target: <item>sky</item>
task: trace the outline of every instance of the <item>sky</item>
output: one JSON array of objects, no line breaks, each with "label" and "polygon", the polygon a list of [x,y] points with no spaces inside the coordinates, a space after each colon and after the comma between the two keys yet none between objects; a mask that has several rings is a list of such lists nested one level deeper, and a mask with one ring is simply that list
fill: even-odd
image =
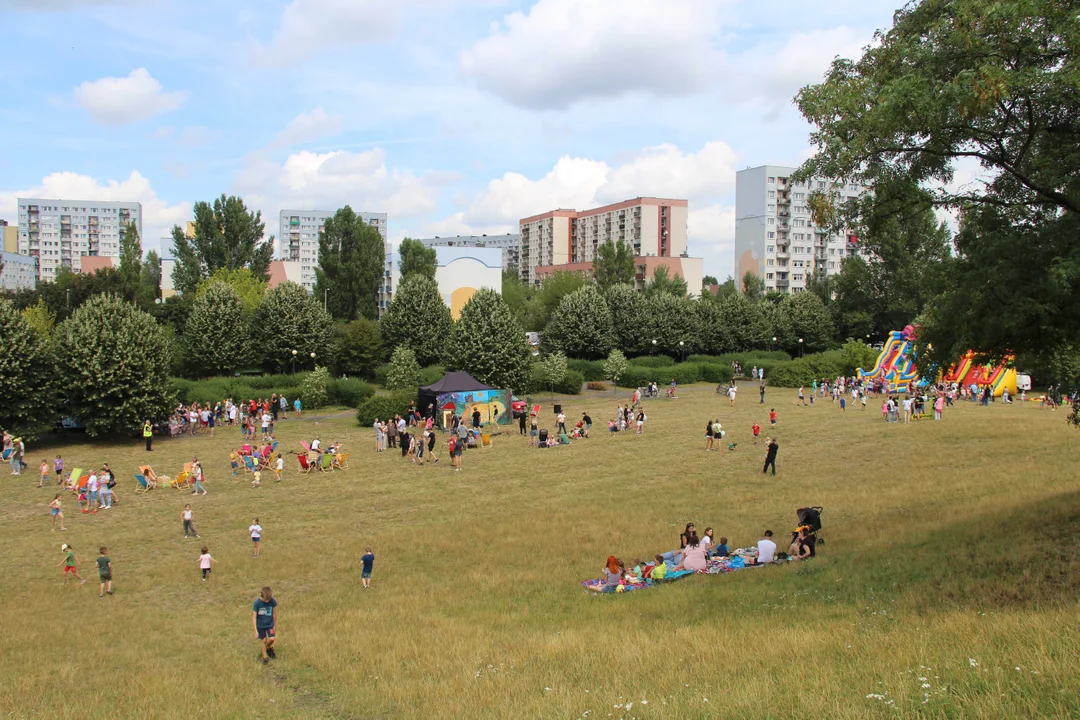
[{"label": "sky", "polygon": [[689,199],[689,250],[721,281],[733,272],[735,171],[763,164],[797,165],[810,154],[809,128],[791,101],[800,86],[819,81],[835,56],[857,57],[879,28],[888,27],[899,0],[771,0],[389,0],[0,0],[4,69],[0,76],[0,217],[16,223],[18,196],[140,201],[144,212],[144,250],[157,249],[174,225],[190,219],[194,202],[234,193],[262,212],[268,234],[278,234],[278,211],[287,208],[387,212],[391,238],[517,232],[518,219],[559,207],[581,209],[645,195]]}]

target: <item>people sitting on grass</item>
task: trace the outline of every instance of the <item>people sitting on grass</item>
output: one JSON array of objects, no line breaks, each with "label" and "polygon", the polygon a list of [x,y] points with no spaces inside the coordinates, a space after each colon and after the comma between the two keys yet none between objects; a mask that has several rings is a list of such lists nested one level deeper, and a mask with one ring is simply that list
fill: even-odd
[{"label": "people sitting on grass", "polygon": [[696,534],[691,535],[687,541],[687,545],[683,550],[683,559],[674,569],[675,573],[686,569],[696,572],[701,572],[707,568],[706,547],[701,542]]},{"label": "people sitting on grass", "polygon": [[622,584],[624,573],[624,565],[614,556],[609,556],[606,564],[602,571],[602,584],[595,586],[590,586],[590,589],[596,592],[615,592],[617,587]]},{"label": "people sitting on grass", "polygon": [[770,530],[766,530],[762,539],[757,544],[758,553],[754,564],[762,565],[774,562],[777,548],[776,544],[772,539],[774,533]]}]

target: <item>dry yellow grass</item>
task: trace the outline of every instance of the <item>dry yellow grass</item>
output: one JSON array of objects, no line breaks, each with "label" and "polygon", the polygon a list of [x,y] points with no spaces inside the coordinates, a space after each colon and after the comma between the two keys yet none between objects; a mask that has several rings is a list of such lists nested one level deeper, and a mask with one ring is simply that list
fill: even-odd
[{"label": "dry yellow grass", "polygon": [[[257,488],[229,476],[227,455],[240,433],[157,442],[152,458],[158,472],[173,472],[194,453],[207,466],[209,495],[197,498],[172,490],[133,495],[131,473],[147,456],[136,443],[31,447],[29,476],[5,478],[6,498],[0,517],[7,541],[0,562],[9,597],[0,619],[0,713],[5,717],[484,718],[489,717],[688,718],[1059,717],[1078,716],[1080,498],[1073,454],[1080,435],[1037,405],[981,408],[962,403],[941,422],[885,426],[874,406],[842,413],[828,401],[797,409],[789,391],[772,390],[766,407],[745,392],[734,409],[706,388],[692,388],[676,400],[650,400],[646,435],[610,437],[603,429],[616,401],[607,393],[566,400],[570,418],[587,408],[596,422],[593,439],[554,450],[532,450],[515,434],[497,437],[493,448],[465,454],[465,471],[452,473],[447,463],[412,468],[395,453],[374,454],[371,433],[344,417],[279,424],[283,449],[314,436],[346,441],[353,470],[300,477],[290,456],[286,481]],[[813,563],[704,577],[625,596],[591,596],[579,587],[612,553],[627,559],[673,548],[683,523],[712,526],[734,546],[753,544],[767,526],[782,535],[794,526],[794,509],[807,504],[823,504],[826,543]],[[67,533],[49,533],[47,505],[54,491],[36,488],[36,464],[59,451],[70,468],[110,462],[121,478],[121,505],[96,516],[79,515],[66,495]],[[262,668],[250,626],[250,604],[262,585],[271,584],[280,603],[279,659]],[[779,475],[761,476],[762,448],[753,446],[749,427],[756,418],[768,435],[767,408],[779,410]],[[74,545],[90,581],[85,588],[62,587],[56,565],[64,540]],[[99,544],[108,544],[115,568],[116,596],[98,600],[92,562]],[[738,448],[734,453],[703,451],[704,421],[719,416]],[[372,591],[360,591],[359,558],[367,544],[377,552]],[[200,582],[195,559],[203,542],[219,562],[210,583]],[[255,515],[265,528],[262,558],[252,560],[246,528]],[[191,501],[202,540],[184,540],[178,514]]]}]

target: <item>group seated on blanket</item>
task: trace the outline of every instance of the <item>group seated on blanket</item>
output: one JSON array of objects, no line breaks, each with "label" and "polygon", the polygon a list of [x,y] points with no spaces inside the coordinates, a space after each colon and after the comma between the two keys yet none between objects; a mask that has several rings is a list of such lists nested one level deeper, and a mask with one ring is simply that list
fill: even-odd
[{"label": "group seated on blanket", "polygon": [[537,447],[542,448],[548,448],[571,444],[571,437],[565,432],[558,435],[551,434],[547,429],[540,429],[537,443]]},{"label": "group seated on blanket", "polygon": [[812,526],[800,525],[794,533],[788,553],[778,552],[771,530],[767,530],[755,546],[729,551],[726,536],[713,543],[713,528],[706,528],[704,536],[698,537],[693,523],[688,523],[680,537],[680,548],[655,555],[654,561],[648,563],[635,559],[629,569],[616,556],[610,556],[600,578],[582,582],[583,587],[593,592],[627,592],[652,586],[656,583],[674,581],[693,574],[715,574],[795,560],[806,559],[815,555],[816,540]]}]

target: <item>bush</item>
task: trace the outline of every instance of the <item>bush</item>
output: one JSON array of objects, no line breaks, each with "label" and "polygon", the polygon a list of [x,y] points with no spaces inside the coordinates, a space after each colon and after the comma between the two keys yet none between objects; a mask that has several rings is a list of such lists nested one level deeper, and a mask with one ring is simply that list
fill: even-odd
[{"label": "bush", "polygon": [[425,386],[433,384],[442,378],[446,373],[446,367],[439,365],[431,365],[421,369],[421,380],[420,385]]},{"label": "bush", "polygon": [[379,386],[385,388],[390,368],[389,362],[384,364],[380,365],[375,369],[374,376],[374,383]]},{"label": "bush", "polygon": [[604,391],[608,389],[608,385],[604,382],[596,381],[591,381],[586,383],[586,389],[594,391]]},{"label": "bush", "polygon": [[640,367],[655,368],[669,367],[676,364],[676,360],[666,355],[661,355],[657,356],[644,356],[633,358],[632,363]]},{"label": "bush", "polygon": [[604,380],[604,361],[600,360],[582,360],[570,359],[567,363],[568,369],[581,373],[586,381],[590,382]]},{"label": "bush", "polygon": [[371,384],[355,378],[347,379],[334,379],[327,385],[327,404],[334,406],[358,407],[362,402],[375,394],[375,389]]},{"label": "bush", "polygon": [[371,426],[376,418],[384,419],[393,417],[395,414],[404,415],[408,410],[411,403],[415,402],[417,398],[417,392],[408,390],[398,390],[383,394],[377,394],[369,397],[359,404],[357,411],[357,422],[364,427]]},{"label": "bush", "polygon": [[702,381],[708,382],[714,384],[728,383],[734,376],[734,370],[730,365],[726,365],[710,363],[696,363],[700,370]]},{"label": "bush", "polygon": [[584,376],[579,372],[569,369],[561,382],[551,387],[548,382],[539,365],[534,365],[532,371],[528,388],[525,393],[541,394],[554,392],[555,394],[568,395],[579,395],[585,382]]},{"label": "bush", "polygon": [[843,373],[844,357],[843,352],[834,350],[805,356],[805,357],[778,364],[770,370],[766,369],[766,379],[769,384],[776,387],[798,387],[802,385],[809,385],[815,380],[820,380],[826,378],[834,378]]},{"label": "bush", "polygon": [[284,394],[290,402],[301,394],[300,385],[307,374],[298,374],[294,376],[290,375],[268,376],[263,378],[221,376],[198,381],[170,378],[172,387],[177,394],[180,402],[187,404],[194,402],[213,404],[231,398],[236,402],[249,399],[268,398],[272,393]]}]

